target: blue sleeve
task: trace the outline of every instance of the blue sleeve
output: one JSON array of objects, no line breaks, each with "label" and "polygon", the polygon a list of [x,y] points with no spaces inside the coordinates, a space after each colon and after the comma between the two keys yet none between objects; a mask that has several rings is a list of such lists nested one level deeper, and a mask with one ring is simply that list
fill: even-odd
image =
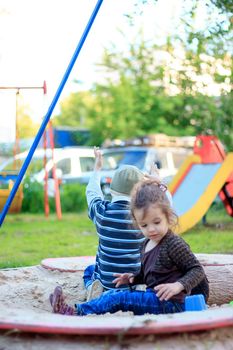
[{"label": "blue sleeve", "polygon": [[89,208],[91,203],[94,199],[99,198],[102,200],[104,199],[103,196],[103,194],[100,185],[100,178],[101,176],[99,172],[96,171],[95,170],[89,180],[89,182],[86,188],[86,197],[88,206],[88,210]]}]

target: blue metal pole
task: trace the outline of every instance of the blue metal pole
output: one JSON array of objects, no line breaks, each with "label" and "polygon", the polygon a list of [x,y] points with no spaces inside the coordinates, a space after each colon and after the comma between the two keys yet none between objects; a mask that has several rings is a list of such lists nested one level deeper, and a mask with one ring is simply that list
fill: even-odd
[{"label": "blue metal pole", "polygon": [[1,226],[7,213],[17,191],[31,160],[37,146],[49,121],[53,111],[60,96],[66,82],[74,65],[84,43],[93,23],[102,4],[103,0],[98,0],[94,9],[86,26],[75,51],[68,66],[60,84],[50,105],[37,134],[19,173],[16,180],[3,209],[0,215],[0,226]]}]

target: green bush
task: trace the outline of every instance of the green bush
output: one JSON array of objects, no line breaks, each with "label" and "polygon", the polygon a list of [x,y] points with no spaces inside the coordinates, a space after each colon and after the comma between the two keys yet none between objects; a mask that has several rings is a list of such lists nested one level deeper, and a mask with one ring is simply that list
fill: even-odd
[{"label": "green bush", "polygon": [[24,180],[23,187],[23,194],[24,194],[22,206],[22,212],[38,213],[42,213],[44,210],[44,196],[43,185],[37,182],[31,181],[29,177],[28,177]]},{"label": "green bush", "polygon": [[[76,183],[71,184],[65,184],[60,187],[60,193],[62,212],[81,212],[87,209],[87,205],[86,201],[85,190],[86,186]],[[22,212],[35,213],[44,213],[44,190],[43,185],[35,181],[31,181],[29,177],[24,180],[24,190],[23,188],[24,195],[22,207]],[[55,212],[55,198],[49,197],[50,212],[53,213]]]},{"label": "green bush", "polygon": [[79,212],[83,211],[88,208],[87,207],[86,197],[85,193],[86,187],[87,186],[76,183],[71,183],[73,184],[63,184],[60,190],[61,201],[62,211],[65,212]]}]

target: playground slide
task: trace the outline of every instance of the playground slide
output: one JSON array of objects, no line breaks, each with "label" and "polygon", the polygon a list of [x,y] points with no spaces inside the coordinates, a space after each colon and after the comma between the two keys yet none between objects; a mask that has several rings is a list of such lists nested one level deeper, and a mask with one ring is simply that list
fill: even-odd
[{"label": "playground slide", "polygon": [[233,170],[233,153],[229,153],[223,161],[222,163],[209,163],[203,164],[199,155],[195,154],[187,158],[169,186],[169,189],[173,196],[173,204],[176,212],[179,217],[179,224],[178,233],[183,233],[192,227],[201,220],[220,191],[226,182]]}]

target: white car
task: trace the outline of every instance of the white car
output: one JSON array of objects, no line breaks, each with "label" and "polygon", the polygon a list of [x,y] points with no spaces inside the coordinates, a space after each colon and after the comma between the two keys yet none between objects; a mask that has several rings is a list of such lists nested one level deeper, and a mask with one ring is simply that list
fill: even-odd
[{"label": "white car", "polygon": [[[58,149],[59,148],[54,149],[54,162],[52,156],[52,150],[47,148],[46,153],[47,160],[46,165],[46,169],[48,172],[48,191],[51,197],[54,193],[54,183],[52,171],[54,163],[56,168],[56,175],[58,179],[62,182],[70,182],[69,180],[73,178],[78,178],[83,176],[93,170],[95,160],[94,155],[93,148],[81,147],[69,147]],[[36,149],[27,170],[26,174],[31,176],[31,179],[43,183],[45,175],[44,160],[44,149]],[[21,167],[26,158],[28,151],[15,155],[15,161],[13,157],[4,162],[0,167],[0,172],[6,172],[10,171],[14,169],[14,163],[16,164],[18,171]]]},{"label": "white car", "polygon": [[[160,148],[141,146],[130,146],[128,147],[118,147],[102,149],[103,159],[103,168],[101,171],[101,187],[106,199],[110,196],[110,184],[116,169],[123,165],[127,164],[137,166],[142,172],[149,173],[152,162],[157,165],[161,177],[166,184],[169,183],[185,159],[192,151],[190,149],[179,147],[180,148],[172,147],[158,147]],[[92,172],[86,173],[80,178],[75,178],[73,177],[65,180],[65,182],[77,182],[87,184]]]}]

